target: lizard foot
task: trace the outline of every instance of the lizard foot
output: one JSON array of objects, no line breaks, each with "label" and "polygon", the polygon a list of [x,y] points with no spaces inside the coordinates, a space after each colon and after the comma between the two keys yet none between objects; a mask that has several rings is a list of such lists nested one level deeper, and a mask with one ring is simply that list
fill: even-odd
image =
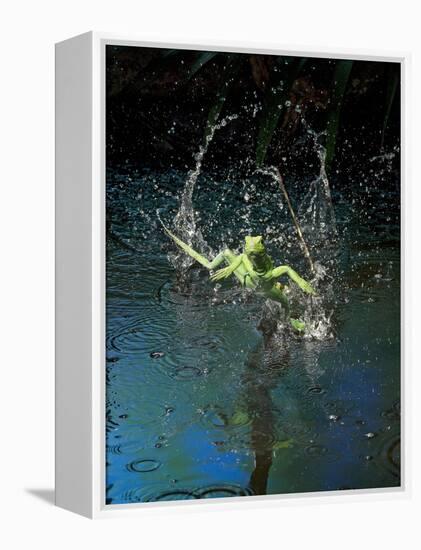
[{"label": "lizard foot", "polygon": [[303,332],[305,329],[305,323],[302,321],[298,319],[296,319],[290,318],[290,322],[293,328],[299,332]]}]

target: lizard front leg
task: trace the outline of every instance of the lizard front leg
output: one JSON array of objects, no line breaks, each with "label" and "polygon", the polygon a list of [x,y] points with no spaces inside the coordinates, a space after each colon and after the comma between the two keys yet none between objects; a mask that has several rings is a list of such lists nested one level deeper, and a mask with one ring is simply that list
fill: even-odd
[{"label": "lizard front leg", "polygon": [[230,265],[215,272],[210,278],[212,281],[216,281],[227,278],[233,274],[237,270],[241,264],[243,260],[243,253],[233,258],[232,252],[229,259],[224,251],[224,259],[230,262]]},{"label": "lizard front leg", "polygon": [[209,262],[208,266],[207,266],[209,270],[213,270],[219,266],[220,264],[226,260],[225,253],[225,251],[222,251],[224,252],[220,252],[211,262]]},{"label": "lizard front leg", "polygon": [[316,293],[312,286],[305,280],[296,273],[293,269],[288,266],[280,266],[272,269],[272,278],[276,279],[283,275],[286,275],[300,287],[306,293],[315,295]]}]

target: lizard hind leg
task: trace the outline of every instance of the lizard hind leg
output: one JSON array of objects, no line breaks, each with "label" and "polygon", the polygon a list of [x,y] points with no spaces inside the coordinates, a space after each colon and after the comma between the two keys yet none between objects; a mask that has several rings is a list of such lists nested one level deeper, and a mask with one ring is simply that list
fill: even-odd
[{"label": "lizard hind leg", "polygon": [[286,314],[289,314],[290,308],[288,299],[283,292],[279,283],[277,283],[273,285],[273,286],[269,291],[267,295],[267,297],[276,302],[280,303],[283,307],[285,311]]},{"label": "lizard hind leg", "polygon": [[289,317],[289,321],[291,325],[296,331],[301,332],[305,331],[305,322],[301,320],[290,317],[290,308],[288,300],[284,293],[282,291],[282,286],[280,283],[276,283],[271,291],[271,295],[269,296],[272,300],[280,302],[283,306],[285,310],[286,316]]}]

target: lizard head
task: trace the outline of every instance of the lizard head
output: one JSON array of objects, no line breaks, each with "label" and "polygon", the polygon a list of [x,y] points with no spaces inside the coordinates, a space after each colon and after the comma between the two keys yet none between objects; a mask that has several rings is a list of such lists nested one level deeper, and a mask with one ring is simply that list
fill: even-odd
[{"label": "lizard head", "polygon": [[244,250],[247,255],[253,258],[260,255],[265,254],[266,250],[264,245],[262,236],[245,236],[245,246]]}]

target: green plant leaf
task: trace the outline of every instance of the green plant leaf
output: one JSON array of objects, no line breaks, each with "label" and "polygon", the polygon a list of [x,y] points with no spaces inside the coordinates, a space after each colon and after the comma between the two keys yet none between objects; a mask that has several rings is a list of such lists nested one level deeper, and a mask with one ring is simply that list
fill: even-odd
[{"label": "green plant leaf", "polygon": [[353,65],[353,61],[349,60],[338,60],[335,67],[332,84],[332,94],[330,100],[330,107],[328,111],[327,122],[326,155],[326,162],[325,160],[326,171],[328,172],[334,157],[340,118],[341,110],[346,89],[349,78]]},{"label": "green plant leaf", "polygon": [[147,65],[135,72],[129,82],[122,86],[111,95],[116,96],[122,93],[132,94],[137,93],[144,87],[145,83],[149,83],[156,79],[156,76],[159,71],[165,69],[169,62],[183,54],[183,50],[165,49],[159,49],[156,56],[151,59]]},{"label": "green plant leaf", "polygon": [[215,56],[219,54],[219,52],[199,52],[195,60],[191,65],[188,71],[188,80],[192,78],[205,64],[212,60]]},{"label": "green plant leaf", "polygon": [[215,103],[214,103],[209,111],[205,131],[205,140],[208,135],[212,127],[218,119],[227,97],[231,86],[235,79],[235,78],[239,71],[242,63],[240,57],[235,54],[229,54],[223,73],[223,83],[217,91]]},{"label": "green plant leaf", "polygon": [[398,64],[393,64],[389,70],[386,94],[385,111],[381,135],[381,148],[383,148],[385,135],[392,107],[398,86],[400,79],[400,69]]},{"label": "green plant leaf", "polygon": [[307,60],[306,58],[298,58],[291,62],[285,58],[280,58],[282,61],[282,68],[278,71],[279,77],[268,89],[264,101],[263,111],[261,116],[260,121],[257,139],[256,154],[256,163],[259,168],[264,162],[270,142],[277,127],[281,113],[285,107],[292,85],[298,76]]}]

